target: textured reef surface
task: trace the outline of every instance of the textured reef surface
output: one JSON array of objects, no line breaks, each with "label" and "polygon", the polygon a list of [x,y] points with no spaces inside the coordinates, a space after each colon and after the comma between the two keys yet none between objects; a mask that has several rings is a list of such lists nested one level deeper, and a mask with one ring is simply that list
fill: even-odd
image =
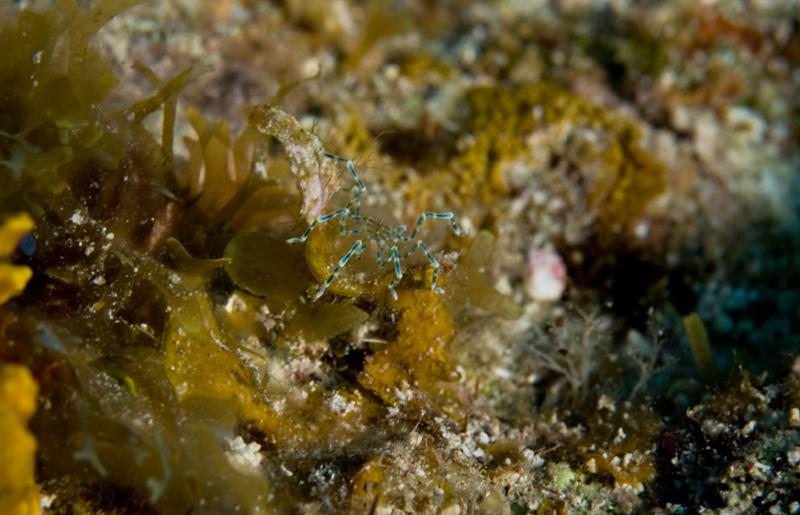
[{"label": "textured reef surface", "polygon": [[601,513],[800,513],[800,11],[795,1],[697,1],[237,0],[205,1],[31,0],[0,4],[0,514],[30,514]]}]

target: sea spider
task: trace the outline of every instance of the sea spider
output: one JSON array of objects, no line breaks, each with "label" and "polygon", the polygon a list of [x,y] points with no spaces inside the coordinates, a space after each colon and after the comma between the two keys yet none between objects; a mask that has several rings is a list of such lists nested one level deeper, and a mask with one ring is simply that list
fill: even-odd
[{"label": "sea spider", "polygon": [[[351,190],[352,197],[345,206],[315,219],[301,236],[288,239],[287,243],[301,243],[306,241],[317,226],[338,218],[340,235],[356,235],[363,234],[367,240],[375,244],[375,257],[381,269],[390,261],[393,265],[395,278],[387,285],[391,295],[396,301],[397,295],[395,287],[403,277],[401,259],[405,259],[418,250],[422,252],[432,267],[431,289],[438,293],[443,293],[442,289],[436,285],[440,264],[431,253],[425,242],[420,239],[415,239],[424,222],[429,219],[438,220],[449,220],[454,234],[459,237],[467,232],[457,224],[455,216],[452,212],[444,212],[440,213],[427,211],[422,213],[410,234],[405,235],[407,227],[403,225],[396,227],[388,225],[382,221],[361,213],[361,203],[367,189],[357,172],[352,160],[327,152],[321,152],[324,157],[343,163],[354,179],[355,184]],[[368,247],[360,238],[352,246],[339,260],[332,272],[313,297],[312,301],[319,299],[333,282],[338,274],[352,258],[361,256]],[[400,247],[407,246],[405,251],[401,256]]]}]

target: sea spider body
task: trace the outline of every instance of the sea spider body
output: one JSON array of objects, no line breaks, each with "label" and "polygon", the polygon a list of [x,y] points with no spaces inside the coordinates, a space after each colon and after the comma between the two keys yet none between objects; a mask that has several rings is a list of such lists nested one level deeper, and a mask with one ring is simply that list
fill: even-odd
[{"label": "sea spider body", "polygon": [[405,235],[407,227],[403,225],[396,227],[386,224],[381,220],[361,214],[361,200],[367,189],[357,172],[355,166],[351,160],[323,151],[323,157],[344,163],[356,183],[351,190],[352,198],[345,206],[316,219],[301,236],[288,239],[288,243],[300,243],[305,242],[317,226],[339,218],[339,235],[363,235],[363,239],[358,239],[340,259],[329,276],[321,285],[313,297],[312,301],[319,299],[351,259],[362,255],[371,241],[375,246],[375,258],[380,268],[391,262],[393,266],[394,278],[388,287],[393,298],[398,299],[395,287],[403,277],[401,260],[405,259],[418,250],[425,256],[433,270],[431,288],[435,292],[442,293],[442,289],[437,286],[437,281],[440,264],[431,253],[424,241],[415,238],[426,220],[449,220],[453,231],[459,237],[467,232],[459,226],[452,211],[439,213],[427,211],[420,215],[414,228],[409,235]]}]

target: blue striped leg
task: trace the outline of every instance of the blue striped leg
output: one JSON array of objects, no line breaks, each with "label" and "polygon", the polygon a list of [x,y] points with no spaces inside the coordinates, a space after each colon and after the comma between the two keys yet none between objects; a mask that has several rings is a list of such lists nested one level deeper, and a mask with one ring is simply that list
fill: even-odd
[{"label": "blue striped leg", "polygon": [[320,287],[312,299],[313,302],[319,299],[325,292],[335,279],[337,275],[347,264],[350,259],[355,255],[359,255],[364,252],[365,247],[361,240],[357,240],[353,246],[348,251],[339,261],[333,271],[323,284]]},{"label": "blue striped leg", "polygon": [[462,236],[466,232],[457,224],[455,216],[452,212],[437,213],[433,212],[423,212],[418,219],[416,224],[411,234],[407,238],[407,240],[412,240],[416,235],[425,221],[429,219],[440,220],[450,220],[453,232],[457,236]]},{"label": "blue striped leg", "polygon": [[378,247],[380,248],[376,251],[375,256],[378,266],[382,269],[388,261],[391,258],[384,259],[383,256],[381,249],[383,247]]},{"label": "blue striped leg", "polygon": [[402,279],[403,275],[400,264],[400,257],[399,252],[397,246],[392,246],[390,259],[393,261],[395,278],[389,285],[388,288],[393,299],[397,300],[398,297],[396,292],[395,287]]},{"label": "blue striped leg", "polygon": [[306,241],[315,227],[320,224],[325,223],[337,217],[342,216],[344,221],[350,214],[349,208],[341,208],[329,214],[323,215],[316,219],[301,236],[287,239],[287,243],[301,243]]},{"label": "blue striped leg", "polygon": [[356,184],[351,191],[354,195],[359,196],[363,195],[366,191],[366,186],[358,175],[352,160],[339,156],[323,150],[322,155],[327,158],[331,159],[338,162],[343,162],[353,178]]},{"label": "blue striped leg", "polygon": [[433,269],[432,276],[431,289],[438,294],[444,293],[443,289],[437,286],[437,281],[440,265],[430,252],[428,247],[422,240],[418,240],[409,253],[409,254],[415,250],[421,249]]}]

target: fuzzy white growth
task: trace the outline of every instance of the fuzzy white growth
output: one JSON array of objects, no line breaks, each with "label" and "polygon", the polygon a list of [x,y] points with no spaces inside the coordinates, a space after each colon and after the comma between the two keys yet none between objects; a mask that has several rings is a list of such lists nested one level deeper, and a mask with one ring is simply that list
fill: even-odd
[{"label": "fuzzy white growth", "polygon": [[291,172],[295,175],[303,200],[301,212],[309,223],[320,217],[333,195],[339,188],[339,174],[334,162],[328,159],[322,159],[322,145],[317,136],[303,128],[298,120],[283,110],[273,107],[258,107],[247,112],[250,124],[262,134],[276,138],[280,142],[289,158]]}]

